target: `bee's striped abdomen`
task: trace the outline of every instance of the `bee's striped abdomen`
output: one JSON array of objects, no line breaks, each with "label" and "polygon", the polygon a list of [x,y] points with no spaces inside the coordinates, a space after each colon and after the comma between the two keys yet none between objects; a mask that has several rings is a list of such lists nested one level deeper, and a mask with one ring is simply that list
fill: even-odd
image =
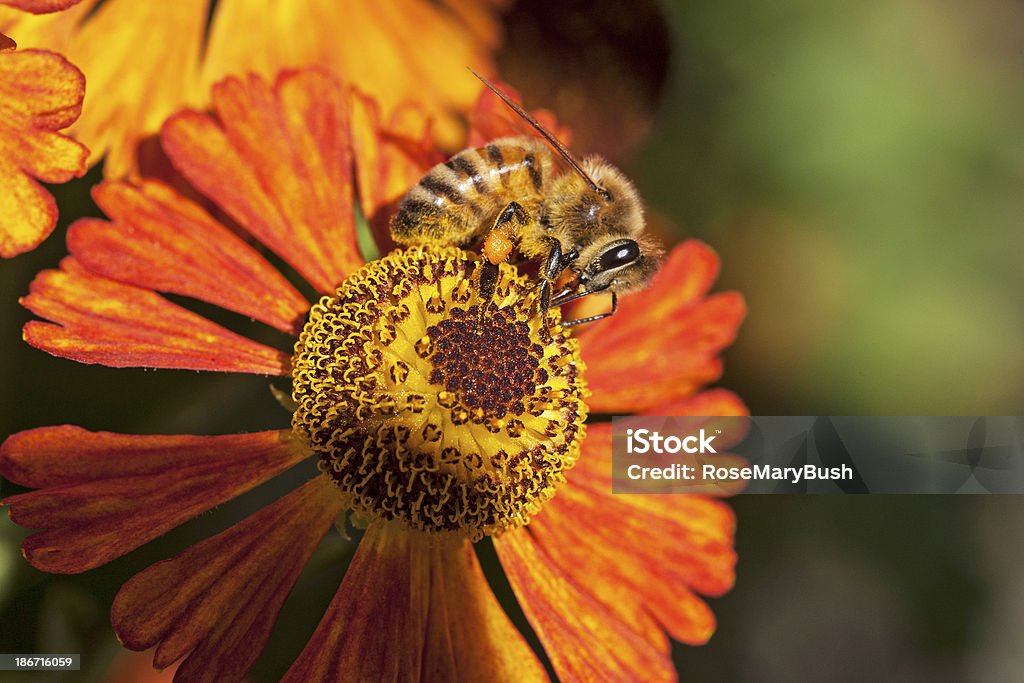
[{"label": "bee's striped abdomen", "polygon": [[[486,194],[489,190],[489,183],[485,179],[480,166],[484,160],[479,155],[478,150],[467,150],[445,162],[445,166],[458,176],[460,180],[469,180],[475,192],[479,194]],[[473,156],[480,157],[475,160]]]},{"label": "bee's striped abdomen", "polygon": [[396,242],[406,244],[466,245],[490,229],[499,212],[512,201],[516,201],[532,214],[538,210],[543,199],[542,191],[551,167],[550,154],[542,141],[530,138],[503,138],[480,148],[469,148],[431,169],[405,197],[391,223],[391,233]]}]

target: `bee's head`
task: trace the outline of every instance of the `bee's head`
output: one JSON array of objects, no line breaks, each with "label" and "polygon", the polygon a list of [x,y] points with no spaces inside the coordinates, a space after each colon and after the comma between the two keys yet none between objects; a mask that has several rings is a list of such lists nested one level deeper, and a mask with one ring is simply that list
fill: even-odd
[{"label": "bee's head", "polygon": [[577,282],[587,290],[596,291],[611,289],[621,294],[639,290],[646,286],[657,271],[663,259],[664,251],[661,244],[645,233],[637,235],[635,239],[610,235],[595,241],[582,251],[577,262]]},{"label": "bee's head", "polygon": [[589,179],[575,173],[566,173],[557,180],[565,184],[551,193],[554,199],[549,202],[549,221],[556,233],[568,239],[578,256],[573,266],[580,282],[595,291],[613,286],[620,293],[642,288],[657,270],[663,251],[658,243],[646,234],[641,200],[632,182],[617,169],[599,157],[590,157],[583,160],[581,165]]}]

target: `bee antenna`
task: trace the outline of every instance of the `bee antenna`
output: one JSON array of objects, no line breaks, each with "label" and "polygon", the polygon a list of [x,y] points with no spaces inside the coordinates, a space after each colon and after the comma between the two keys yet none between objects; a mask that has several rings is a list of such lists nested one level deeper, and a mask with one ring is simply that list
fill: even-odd
[{"label": "bee antenna", "polygon": [[489,80],[471,68],[468,69],[509,107],[532,126],[565,160],[580,176],[584,178],[594,190],[606,198],[609,194],[595,182],[572,156],[568,149],[556,137],[535,118]]}]

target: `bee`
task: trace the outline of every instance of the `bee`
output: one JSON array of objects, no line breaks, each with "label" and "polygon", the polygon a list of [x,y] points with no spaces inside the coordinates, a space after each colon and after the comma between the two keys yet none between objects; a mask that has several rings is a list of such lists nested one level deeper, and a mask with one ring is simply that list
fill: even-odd
[{"label": "bee", "polygon": [[[479,148],[468,148],[432,168],[402,200],[389,228],[396,243],[465,246],[480,240],[479,289],[484,302],[492,298],[498,276],[498,265],[517,251],[528,260],[539,260],[539,307],[542,314],[552,306],[559,306],[598,292],[611,292],[611,311],[562,323],[565,327],[591,322],[613,315],[617,308],[617,296],[641,289],[654,277],[663,257],[663,248],[645,230],[642,203],[634,186],[624,174],[597,155],[578,162],[552,133],[489,81],[475,73],[479,79],[542,137],[504,137]],[[556,172],[552,148],[570,167],[564,172]],[[567,270],[572,274],[558,292],[553,292],[553,285]]]}]

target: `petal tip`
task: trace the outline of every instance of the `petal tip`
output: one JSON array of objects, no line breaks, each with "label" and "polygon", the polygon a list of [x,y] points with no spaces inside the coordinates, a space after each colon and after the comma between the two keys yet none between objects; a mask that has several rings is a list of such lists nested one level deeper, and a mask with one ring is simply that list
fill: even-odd
[{"label": "petal tip", "polygon": [[48,544],[45,537],[46,532],[40,532],[31,535],[24,540],[21,546],[22,555],[29,564],[40,571],[53,574],[79,574],[96,566],[78,562],[75,558],[66,556],[61,549]]}]

